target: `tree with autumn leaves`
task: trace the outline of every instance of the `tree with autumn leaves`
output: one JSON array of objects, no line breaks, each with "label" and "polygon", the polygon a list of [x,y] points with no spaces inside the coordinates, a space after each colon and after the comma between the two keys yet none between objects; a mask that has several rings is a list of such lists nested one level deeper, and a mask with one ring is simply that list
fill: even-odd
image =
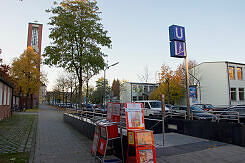
[{"label": "tree with autumn leaves", "polygon": [[[162,65],[161,70],[160,80],[160,84],[158,88],[153,91],[150,95],[149,99],[160,100],[160,95],[163,94],[165,95],[165,103],[175,104],[180,102],[180,101],[185,95],[185,89],[186,91],[185,84],[185,67],[184,63],[182,64],[180,64],[175,71],[170,68],[170,67],[166,65]],[[197,65],[197,62],[195,61],[191,61],[191,59],[188,63],[190,69],[196,65]]]},{"label": "tree with autumn leaves", "polygon": [[[31,95],[31,99],[30,106],[26,106],[32,108],[33,104],[32,103],[33,94],[39,91],[39,89],[41,85],[40,76],[41,76],[40,69],[40,64],[41,60],[40,55],[36,54],[33,49],[32,47],[28,47],[20,57],[14,59],[10,70],[10,74],[13,79],[15,82],[15,91],[21,95],[24,94],[27,96],[26,101]],[[27,100],[26,103],[28,104]]]}]

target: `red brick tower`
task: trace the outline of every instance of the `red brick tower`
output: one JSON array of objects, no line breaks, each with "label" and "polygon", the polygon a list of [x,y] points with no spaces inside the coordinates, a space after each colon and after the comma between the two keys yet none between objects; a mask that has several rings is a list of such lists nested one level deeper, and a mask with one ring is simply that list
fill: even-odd
[{"label": "red brick tower", "polygon": [[[27,47],[30,46],[32,47],[37,54],[41,57],[41,52],[42,36],[42,31],[43,25],[41,24],[33,23],[29,23],[28,28],[28,34],[27,43]],[[39,91],[33,95],[33,102],[34,106],[38,106],[39,102]],[[40,72],[40,65],[38,65],[39,69]]]}]

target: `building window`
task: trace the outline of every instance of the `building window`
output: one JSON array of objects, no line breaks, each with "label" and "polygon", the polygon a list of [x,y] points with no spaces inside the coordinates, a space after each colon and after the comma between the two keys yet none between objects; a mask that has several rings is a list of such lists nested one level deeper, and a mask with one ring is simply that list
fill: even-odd
[{"label": "building window", "polygon": [[242,69],[241,67],[237,67],[237,79],[239,80],[243,80]]},{"label": "building window", "polygon": [[236,88],[231,88],[231,100],[235,101],[236,99]]},{"label": "building window", "polygon": [[132,92],[136,92],[137,90],[137,86],[136,85],[132,85]]},{"label": "building window", "polygon": [[150,92],[152,92],[154,88],[153,86],[149,86],[150,90]]},{"label": "building window", "polygon": [[147,93],[148,91],[148,86],[144,86],[144,92]]},{"label": "building window", "polygon": [[138,96],[139,100],[143,100],[143,96],[139,96],[139,98]]},{"label": "building window", "polygon": [[239,99],[240,101],[244,101],[244,88],[239,88]]},{"label": "building window", "polygon": [[3,83],[0,83],[0,105],[3,105]]},{"label": "building window", "polygon": [[137,96],[133,96],[133,101],[137,101]]},{"label": "building window", "polygon": [[235,78],[235,74],[234,76],[235,72],[234,70],[235,70],[233,66],[229,66],[229,76],[230,80],[234,80]]},{"label": "building window", "polygon": [[142,93],[143,91],[143,87],[144,86],[140,85],[138,87],[138,93]]},{"label": "building window", "polygon": [[4,85],[4,90],[3,101],[3,105],[7,105],[7,87],[8,86]]},{"label": "building window", "polygon": [[10,105],[10,99],[11,93],[11,89],[12,88],[8,87],[8,92],[7,105]]}]

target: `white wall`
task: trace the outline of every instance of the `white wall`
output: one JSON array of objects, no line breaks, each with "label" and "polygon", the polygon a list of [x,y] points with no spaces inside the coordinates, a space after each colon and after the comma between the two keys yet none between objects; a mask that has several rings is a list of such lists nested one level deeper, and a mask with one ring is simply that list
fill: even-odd
[{"label": "white wall", "polygon": [[[217,106],[220,105],[229,105],[229,93],[227,67],[225,62],[204,62],[195,67],[195,72],[197,77],[200,81],[201,99],[201,103],[209,103]],[[200,96],[199,93],[199,89],[198,92],[198,101]]]},{"label": "white wall", "polygon": [[120,102],[123,103],[127,102],[131,102],[131,84],[126,82],[125,83],[124,82],[120,88]]}]

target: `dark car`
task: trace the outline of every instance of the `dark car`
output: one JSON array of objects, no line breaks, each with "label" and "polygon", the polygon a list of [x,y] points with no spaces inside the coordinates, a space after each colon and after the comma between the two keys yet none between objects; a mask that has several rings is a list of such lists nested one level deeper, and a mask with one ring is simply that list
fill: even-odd
[{"label": "dark car", "polygon": [[[193,115],[193,119],[200,120],[215,120],[217,119],[216,115],[209,113],[205,112],[200,106],[196,106],[192,105],[190,108],[190,112],[192,117]],[[174,108],[173,106],[171,110],[175,115],[176,116],[185,117],[187,114],[187,107],[185,106],[174,106]]]},{"label": "dark car", "polygon": [[238,121],[238,117],[239,119],[239,121],[243,123],[245,123],[245,106],[231,106],[233,107],[229,107],[225,112],[221,113],[220,118],[223,119],[224,119],[232,121]]},{"label": "dark car", "polygon": [[204,111],[211,111],[215,110],[215,107],[211,104],[194,104],[191,106],[197,106],[201,107]]},{"label": "dark car", "polygon": [[105,114],[107,113],[107,107],[104,108],[104,106],[102,106],[98,108],[97,112],[99,112]]},{"label": "dark car", "polygon": [[192,116],[193,114],[193,119],[202,120],[217,120],[217,119],[216,115],[209,113],[205,112],[201,107],[197,106],[192,106],[190,107],[191,111]]}]

